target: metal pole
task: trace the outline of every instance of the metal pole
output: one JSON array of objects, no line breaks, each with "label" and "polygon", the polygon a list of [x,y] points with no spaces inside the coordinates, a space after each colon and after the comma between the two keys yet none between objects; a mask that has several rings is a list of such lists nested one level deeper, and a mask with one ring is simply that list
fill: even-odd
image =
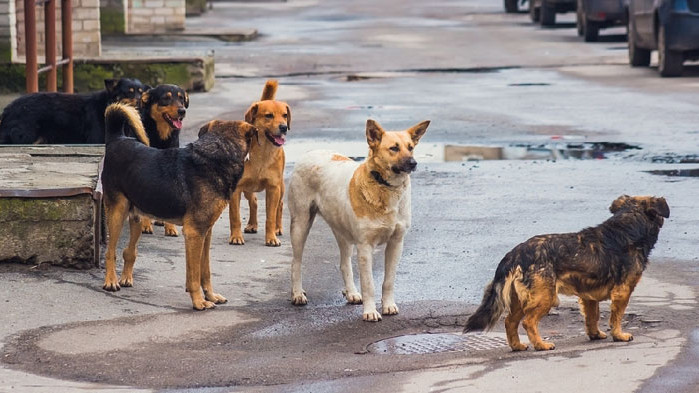
[{"label": "metal pole", "polygon": [[36,23],[35,0],[24,0],[24,5],[25,21],[24,20],[25,33],[26,71],[26,93],[38,92],[38,75],[36,29]]},{"label": "metal pole", "polygon": [[69,93],[73,93],[73,53],[72,30],[72,9],[71,0],[62,0],[62,55],[63,59],[68,59],[68,62],[63,67],[63,91]]},{"label": "metal pole", "polygon": [[45,64],[50,67],[47,76],[47,82],[46,91],[53,92],[57,91],[56,48],[56,19],[55,0],[47,0],[44,7],[45,9]]}]

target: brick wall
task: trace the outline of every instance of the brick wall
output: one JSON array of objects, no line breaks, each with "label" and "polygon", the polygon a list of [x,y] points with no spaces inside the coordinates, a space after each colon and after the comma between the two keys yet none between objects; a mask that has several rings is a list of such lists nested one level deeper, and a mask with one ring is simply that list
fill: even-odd
[{"label": "brick wall", "polygon": [[161,33],[170,31],[183,30],[185,26],[185,0],[129,0],[128,33]]},{"label": "brick wall", "polygon": [[[72,0],[73,16],[72,26],[73,32],[73,50],[75,58],[97,57],[101,54],[100,14],[99,5],[99,0]],[[16,13],[17,48],[16,46],[17,61],[23,62],[25,53],[24,14],[24,0],[10,0],[15,1]],[[43,62],[44,46],[44,12],[43,7],[36,7],[36,13],[37,43],[40,62]],[[61,13],[60,0],[56,0],[56,8],[57,52],[59,59],[62,53],[61,34]]]}]

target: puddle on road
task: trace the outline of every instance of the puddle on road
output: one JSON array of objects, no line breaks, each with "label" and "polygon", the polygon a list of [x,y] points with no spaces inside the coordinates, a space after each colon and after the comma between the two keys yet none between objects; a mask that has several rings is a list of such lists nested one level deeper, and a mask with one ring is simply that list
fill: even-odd
[{"label": "puddle on road", "polygon": [[674,177],[699,177],[699,168],[695,168],[691,169],[682,169],[660,170],[652,170],[646,172],[655,175],[660,175]]},{"label": "puddle on road", "polygon": [[[594,142],[571,142],[555,141],[550,143],[534,144],[515,144],[503,146],[493,145],[466,145],[443,143],[423,143],[418,145],[415,151],[415,157],[417,161],[426,163],[489,160],[548,160],[571,159],[606,159],[612,154],[638,149],[641,147],[620,143]],[[309,150],[329,150],[339,152],[357,161],[362,160],[367,156],[368,148],[365,141],[315,141],[293,140],[284,146],[287,161],[294,162]]]},{"label": "puddle on road", "polygon": [[414,354],[426,354],[435,353],[488,350],[507,347],[508,346],[506,338],[502,335],[466,334],[443,333],[439,334],[419,334],[399,336],[375,342],[371,344],[366,348],[369,353],[392,355],[401,354],[409,355]]}]

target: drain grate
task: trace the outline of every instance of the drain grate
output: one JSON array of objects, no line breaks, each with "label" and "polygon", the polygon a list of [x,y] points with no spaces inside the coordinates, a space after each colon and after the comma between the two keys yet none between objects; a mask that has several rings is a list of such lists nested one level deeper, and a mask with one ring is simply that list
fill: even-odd
[{"label": "drain grate", "polygon": [[507,341],[504,337],[496,336],[488,336],[480,334],[469,334],[463,335],[448,333],[441,334],[425,334],[407,335],[395,337],[383,340],[370,344],[367,348],[368,352],[379,354],[425,354],[434,353],[487,350],[507,347]]}]

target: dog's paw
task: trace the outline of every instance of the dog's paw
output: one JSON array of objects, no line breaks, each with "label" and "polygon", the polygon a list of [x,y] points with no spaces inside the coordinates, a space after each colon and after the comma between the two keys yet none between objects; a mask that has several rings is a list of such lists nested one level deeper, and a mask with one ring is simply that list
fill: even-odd
[{"label": "dog's paw", "polygon": [[227,302],[227,299],[219,294],[213,292],[209,293],[210,292],[205,292],[205,299],[212,302],[216,304],[222,304]]},{"label": "dog's paw", "polygon": [[346,299],[348,304],[362,304],[362,297],[360,293],[356,292],[357,291],[348,293],[347,291],[343,291],[343,295]]},{"label": "dog's paw", "polygon": [[282,236],[283,234],[283,233],[282,229],[277,229],[275,233],[276,236]]},{"label": "dog's paw", "polygon": [[613,335],[613,341],[617,342],[619,341],[624,342],[628,342],[633,341],[633,335],[631,334],[622,332],[616,335]]},{"label": "dog's paw", "polygon": [[524,344],[520,342],[520,343],[510,345],[513,352],[521,351],[524,351],[528,349],[528,345]]},{"label": "dog's paw", "polygon": [[363,319],[364,321],[373,322],[377,322],[382,320],[381,314],[376,310],[372,310],[368,311],[363,312]]},{"label": "dog's paw", "polygon": [[304,290],[303,292],[295,294],[292,294],[292,298],[291,300],[293,305],[300,306],[307,305],[305,304],[309,303]]},{"label": "dog's paw", "polygon": [[132,287],[133,285],[133,277],[129,275],[129,276],[124,275],[122,274],[121,278],[120,276],[119,285],[122,287]]},{"label": "dog's paw", "polygon": [[551,350],[555,349],[555,344],[550,342],[541,341],[538,343],[534,344],[534,346],[535,350],[540,351],[547,350]]},{"label": "dog's paw", "polygon": [[153,226],[151,221],[149,220],[143,220],[141,224],[141,229],[143,234],[153,234]]},{"label": "dog's paw", "polygon": [[171,224],[165,223],[164,227],[165,229],[165,236],[176,237],[179,235],[179,234],[176,227],[175,226]]},{"label": "dog's paw", "polygon": [[201,299],[203,300],[193,300],[193,309],[201,311],[202,310],[210,309],[215,308],[215,304],[213,302],[205,300]]},{"label": "dog's paw", "polygon": [[590,334],[588,335],[591,341],[592,340],[600,340],[608,338],[606,337],[608,336],[604,333],[600,331],[595,332],[597,333]]},{"label": "dog's paw", "polygon": [[258,232],[258,228],[257,225],[251,225],[249,224],[245,227],[244,232],[246,233],[250,233],[254,234]]},{"label": "dog's paw", "polygon": [[120,290],[120,285],[115,281],[117,280],[105,280],[103,287],[104,290],[112,292],[115,292]]},{"label": "dog's paw", "polygon": [[382,305],[382,314],[385,315],[396,315],[399,313],[399,309],[397,305],[395,304],[390,304],[386,305]]},{"label": "dog's paw", "polygon": [[272,238],[268,238],[265,243],[266,246],[275,247],[281,246],[281,242],[275,237],[270,237]]},{"label": "dog's paw", "polygon": [[229,244],[236,245],[244,245],[245,243],[244,238],[241,236],[243,235],[231,235],[229,239]]}]

